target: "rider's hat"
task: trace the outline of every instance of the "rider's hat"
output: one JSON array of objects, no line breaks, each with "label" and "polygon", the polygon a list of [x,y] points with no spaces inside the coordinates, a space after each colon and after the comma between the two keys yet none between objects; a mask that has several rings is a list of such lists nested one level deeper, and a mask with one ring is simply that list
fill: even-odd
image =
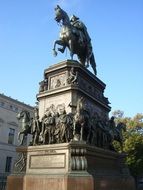
[{"label": "rider's hat", "polygon": [[73,22],[77,20],[79,20],[79,18],[74,15],[72,15],[70,19],[71,22]]}]

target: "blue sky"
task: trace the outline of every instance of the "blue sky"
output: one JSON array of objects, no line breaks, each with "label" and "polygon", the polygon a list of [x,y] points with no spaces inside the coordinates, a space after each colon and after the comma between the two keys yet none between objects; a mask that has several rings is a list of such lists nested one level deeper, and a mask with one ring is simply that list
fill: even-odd
[{"label": "blue sky", "polygon": [[68,12],[69,16],[73,14],[77,15],[86,25],[91,38],[97,65],[98,77],[106,84],[105,97],[106,95],[111,103],[112,111],[119,109],[124,111],[126,116],[133,116],[137,113],[143,113],[143,30],[143,0],[52,0],[0,0],[0,92],[31,105],[35,105],[36,100],[36,96],[39,87],[38,83],[43,79],[43,71],[51,65],[69,58],[69,53],[62,54],[55,58],[52,54],[53,42],[58,36],[60,28],[59,27],[54,20],[54,8],[56,4],[59,4],[64,10]]}]

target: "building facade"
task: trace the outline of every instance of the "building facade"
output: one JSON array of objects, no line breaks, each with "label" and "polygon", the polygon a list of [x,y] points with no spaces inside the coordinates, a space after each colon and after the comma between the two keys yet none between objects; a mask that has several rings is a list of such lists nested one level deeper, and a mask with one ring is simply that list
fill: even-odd
[{"label": "building facade", "polygon": [[0,176],[3,175],[4,175],[6,176],[10,174],[13,167],[13,165],[16,159],[16,148],[19,144],[17,137],[18,137],[18,132],[21,130],[20,125],[16,117],[18,113],[22,111],[22,110],[26,110],[30,112],[31,117],[32,117],[34,109],[33,107],[19,101],[11,98],[12,97],[5,96],[4,94],[0,94]]}]

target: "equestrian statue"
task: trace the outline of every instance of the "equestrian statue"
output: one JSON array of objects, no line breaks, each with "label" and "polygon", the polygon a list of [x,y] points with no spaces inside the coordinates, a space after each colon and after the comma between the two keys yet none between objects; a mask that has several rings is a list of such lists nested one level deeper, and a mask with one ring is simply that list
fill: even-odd
[{"label": "equestrian statue", "polygon": [[74,15],[70,19],[67,13],[58,5],[57,5],[55,9],[55,19],[57,23],[61,26],[61,30],[60,32],[59,39],[54,42],[53,52],[55,56],[57,56],[56,45],[62,46],[57,49],[62,53],[64,53],[65,49],[68,48],[70,52],[71,59],[73,60],[73,55],[76,54],[80,62],[83,66],[88,67],[90,63],[92,67],[95,75],[97,74],[96,68],[96,64],[93,52],[91,43],[91,39],[87,31],[87,29],[83,22],[80,21],[79,18]]}]

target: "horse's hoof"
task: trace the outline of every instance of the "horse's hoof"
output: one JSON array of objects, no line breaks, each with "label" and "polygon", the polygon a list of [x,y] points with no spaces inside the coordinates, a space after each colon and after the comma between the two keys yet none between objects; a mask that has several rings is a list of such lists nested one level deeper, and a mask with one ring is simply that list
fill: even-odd
[{"label": "horse's hoof", "polygon": [[57,53],[54,49],[53,52],[54,57],[58,56],[57,55]]},{"label": "horse's hoof", "polygon": [[59,51],[62,53],[64,53],[64,49],[62,48],[58,48],[58,52]]}]

